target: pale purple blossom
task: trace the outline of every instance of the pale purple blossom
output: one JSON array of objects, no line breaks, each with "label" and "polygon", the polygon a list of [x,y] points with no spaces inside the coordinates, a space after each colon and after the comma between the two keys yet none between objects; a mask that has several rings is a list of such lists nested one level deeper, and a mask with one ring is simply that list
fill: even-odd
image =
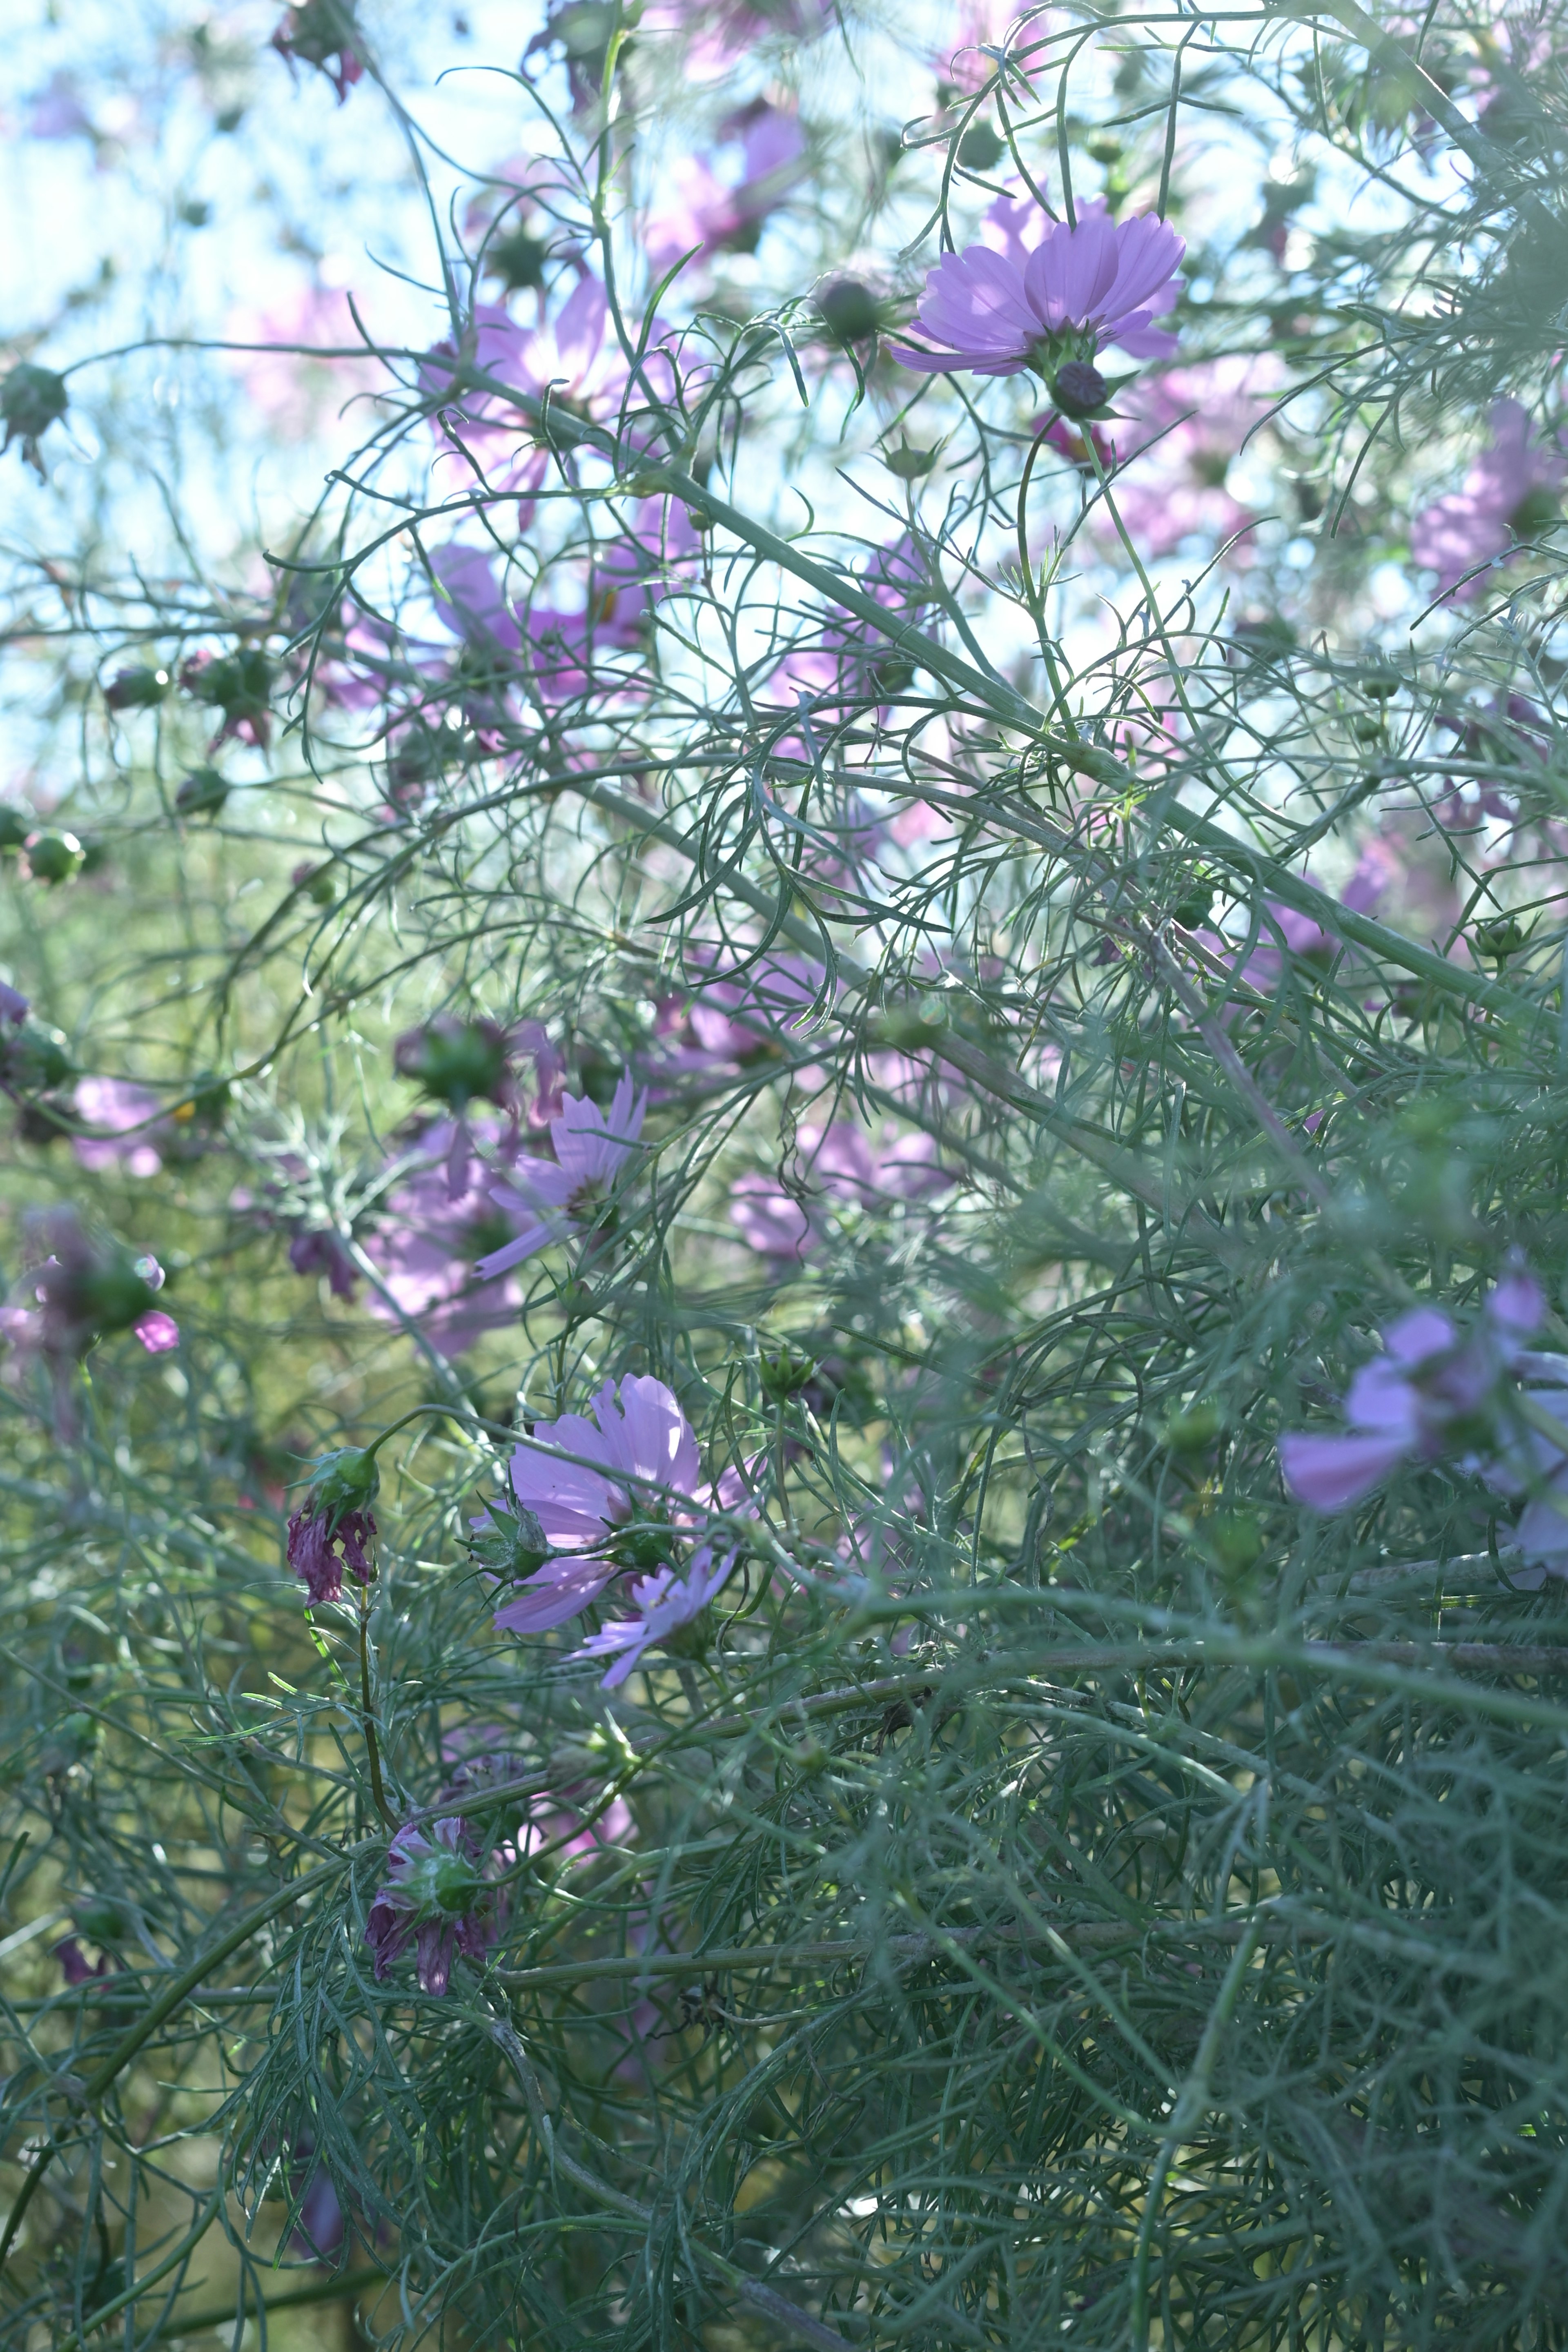
[{"label": "pale purple blossom", "polygon": [[797,1139],[799,1171],[791,1183],[760,1171],[741,1176],[731,1184],[730,1215],[742,1239],[759,1255],[780,1259],[799,1258],[822,1245],[826,1213],[831,1208],[874,1207],[910,1202],[950,1188],[952,1180],[941,1167],[934,1140],[925,1133],[900,1134],[886,1127],[876,1144],[851,1122],[835,1121],[823,1128],[802,1126]]},{"label": "pale purple blossom", "polygon": [[1557,517],[1559,493],[1568,474],[1568,461],[1558,444],[1537,443],[1527,410],[1514,399],[1495,402],[1490,412],[1491,442],[1472,465],[1460,489],[1438,499],[1415,518],[1411,533],[1411,556],[1416,565],[1436,571],[1442,595],[1469,597],[1481,592],[1487,570],[1521,541],[1533,537]]},{"label": "pale purple blossom", "polygon": [[1279,1459],[1286,1486],[1296,1499],[1324,1514],[1352,1507],[1405,1462],[1434,1462],[1457,1447],[1472,1454],[1500,1391],[1504,1374],[1516,1366],[1527,1339],[1544,1318],[1545,1301],[1532,1276],[1516,1263],[1488,1297],[1479,1327],[1463,1339],[1451,1318],[1436,1307],[1420,1307],[1397,1319],[1384,1334],[1384,1352],[1356,1372],[1344,1402],[1345,1433],[1288,1433],[1279,1439]]},{"label": "pale purple blossom", "polygon": [[676,1539],[692,1528],[700,1512],[700,1462],[695,1436],[669,1388],[654,1378],[626,1375],[619,1386],[607,1380],[591,1403],[594,1419],[574,1413],[533,1427],[531,1444],[514,1452],[510,1473],[512,1496],[537,1517],[552,1555],[494,1614],[498,1629],[521,1633],[543,1632],[582,1612],[623,1569],[650,1570],[673,1559]]},{"label": "pale purple blossom", "polygon": [[[497,1205],[489,1192],[498,1159],[503,1167],[515,1148],[515,1131],[447,1119],[435,1122],[396,1163],[400,1179],[386,1197],[382,1222],[364,1242],[365,1252],[381,1274],[385,1292],[371,1292],[370,1311],[388,1322],[405,1316],[445,1357],[456,1358],[476,1344],[484,1332],[511,1320],[519,1303],[518,1292],[505,1276],[486,1282],[474,1272],[478,1260],[515,1235],[521,1217]],[[454,1192],[451,1171],[460,1136],[463,1157],[462,1182]]]},{"label": "pale purple blossom", "polygon": [[427,1834],[410,1825],[398,1830],[389,1846],[385,1878],[367,1916],[363,1939],[371,1947],[374,1976],[381,1982],[411,1943],[415,1946],[419,1989],[427,1994],[445,1995],[458,1954],[481,1962],[498,1932],[495,1894],[480,1867],[479,1841],[470,1825],[460,1818],[447,1817],[434,1822]]},{"label": "pale purple blossom", "polygon": [[[1224,542],[1248,530],[1258,519],[1226,487],[1230,467],[1245,439],[1264,415],[1276,372],[1249,356],[1233,356],[1147,380],[1126,398],[1131,422],[1118,427],[1115,448],[1119,465],[1116,495],[1122,520],[1142,551],[1156,557],[1169,556],[1189,536]],[[1245,539],[1232,551],[1232,562],[1250,561],[1250,546]]]},{"label": "pale purple blossom", "polygon": [[636,1150],[646,1111],[647,1095],[635,1093],[629,1073],[620,1078],[607,1112],[592,1101],[565,1095],[561,1111],[549,1123],[555,1160],[523,1156],[515,1162],[509,1183],[490,1188],[490,1201],[519,1222],[521,1228],[511,1240],[476,1261],[476,1272],[485,1280],[503,1273],[551,1244],[602,1224],[621,1171]]},{"label": "pale purple blossom", "polygon": [[985,376],[1010,375],[1030,368],[1043,377],[1069,415],[1096,407],[1094,399],[1065,400],[1056,381],[1064,366],[1083,367],[1092,377],[1094,354],[1105,345],[1117,344],[1135,357],[1163,356],[1175,349],[1175,336],[1152,323],[1176,299],[1184,242],[1170,226],[1150,215],[1115,223],[1102,207],[1084,206],[1074,228],[1062,222],[1049,224],[1022,263],[981,243],[943,257],[930,273],[912,327],[931,348],[894,344],[893,357],[923,373],[962,369]]},{"label": "pale purple blossom", "polygon": [[80,1165],[93,1171],[100,1171],[120,1163],[130,1175],[145,1180],[160,1172],[163,1161],[158,1146],[163,1109],[159,1097],[148,1089],[128,1081],[110,1077],[85,1077],[75,1088],[75,1105],[79,1117],[103,1133],[72,1136],[72,1150]]},{"label": "pale purple blossom", "polygon": [[665,1568],[633,1583],[629,1597],[637,1613],[632,1619],[614,1621],[592,1634],[571,1654],[575,1661],[612,1659],[601,1685],[607,1690],[616,1688],[627,1679],[651,1646],[679,1645],[679,1638],[696,1624],[730,1576],[737,1555],[734,1549],[717,1556],[705,1549],[695,1556],[685,1578],[678,1578],[673,1568]]},{"label": "pale purple blossom", "polygon": [[740,143],[738,172],[723,177],[702,159],[685,159],[677,168],[671,197],[650,219],[644,241],[652,268],[660,276],[689,254],[700,258],[721,248],[744,251],[753,249],[766,218],[786,196],[799,176],[806,146],[797,116],[760,99],[721,127],[730,140]]}]

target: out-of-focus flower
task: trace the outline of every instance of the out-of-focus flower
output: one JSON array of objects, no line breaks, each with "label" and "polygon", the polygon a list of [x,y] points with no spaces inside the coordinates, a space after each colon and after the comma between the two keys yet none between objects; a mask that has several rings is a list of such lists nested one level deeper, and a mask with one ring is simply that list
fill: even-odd
[{"label": "out-of-focus flower", "polygon": [[333,1602],[341,1598],[344,1568],[363,1587],[375,1576],[371,1552],[378,1529],[371,1508],[380,1478],[373,1453],[346,1447],[325,1455],[313,1468],[307,1499],[288,1521],[287,1563],[306,1584],[311,1603]]},{"label": "out-of-focus flower", "polygon": [[573,1413],[533,1428],[535,1444],[517,1449],[509,1474],[513,1498],[534,1515],[552,1554],[494,1614],[498,1629],[535,1633],[566,1622],[595,1601],[618,1572],[672,1565],[700,1515],[700,1458],[695,1436],[669,1388],[653,1378],[626,1375],[618,1388],[607,1380],[592,1402],[593,1420]]},{"label": "out-of-focus flower", "polygon": [[565,1095],[560,1113],[549,1122],[555,1162],[523,1156],[514,1164],[510,1183],[491,1188],[490,1198],[500,1209],[522,1221],[522,1230],[511,1240],[477,1261],[476,1273],[487,1279],[509,1270],[552,1243],[603,1227],[613,1212],[613,1195],[617,1177],[637,1146],[646,1109],[647,1094],[635,1094],[629,1073],[619,1080],[607,1113],[591,1101]]},{"label": "out-of-focus flower", "polygon": [[385,369],[365,347],[363,303],[353,305],[346,290],[316,283],[264,310],[237,308],[226,321],[226,339],[235,346],[261,346],[258,349],[235,349],[228,356],[251,404],[276,431],[289,439],[305,439],[326,430],[347,407],[385,384]]},{"label": "out-of-focus flower", "polygon": [[[509,392],[542,399],[584,417],[614,415],[627,383],[626,362],[613,335],[607,336],[609,311],[605,286],[587,272],[552,317],[533,327],[521,327],[501,304],[478,303],[460,346],[446,341],[434,346],[421,363],[418,382],[425,397],[439,408],[439,431],[448,445],[497,489],[531,494],[542,481],[551,461],[549,448],[527,416],[506,398]],[[657,352],[644,364],[668,369]],[[473,383],[476,374],[492,379],[490,386]]]},{"label": "out-of-focus flower", "polygon": [[[1125,405],[1131,422],[1116,432],[1117,499],[1127,529],[1142,551],[1159,558],[1172,553],[1189,535],[1224,541],[1247,530],[1258,518],[1226,489],[1226,474],[1245,438],[1265,412],[1269,373],[1247,357],[1231,357],[1146,381],[1128,396]],[[1232,561],[1250,561],[1249,544],[1244,539],[1233,552]]]},{"label": "out-of-focus flower", "polygon": [[32,1291],[37,1307],[6,1309],[3,1334],[17,1349],[40,1351],[60,1365],[82,1355],[97,1338],[130,1329],[149,1352],[163,1352],[177,1342],[177,1326],[153,1304],[164,1279],[163,1269],[151,1255],[134,1258],[113,1244],[93,1242],[70,1207],[30,1213],[25,1224],[30,1250],[40,1253],[23,1282]]},{"label": "out-of-focus flower", "polygon": [[106,1955],[101,1954],[96,1963],[89,1963],[82,1946],[75,1936],[62,1939],[52,1948],[52,1956],[60,1966],[68,1987],[74,1988],[100,1979],[110,1972],[110,1962]]},{"label": "out-of-focus flower", "polygon": [[321,70],[333,84],[341,105],[365,68],[354,45],[359,37],[350,0],[300,0],[289,8],[271,37],[271,46],[293,69],[300,61]]},{"label": "out-of-focus flower", "polygon": [[89,1077],[79,1080],[74,1092],[79,1117],[105,1134],[72,1136],[72,1150],[81,1166],[98,1172],[120,1162],[132,1176],[147,1179],[158,1173],[163,1163],[157,1139],[166,1130],[160,1097],[142,1087],[112,1077]]},{"label": "out-of-focus flower", "polygon": [[47,428],[65,415],[69,404],[65,381],[57,373],[29,362],[17,362],[0,381],[0,421],[6,426],[3,450],[9,450],[13,441],[20,439],[22,457],[43,480],[46,475],[38,443]]},{"label": "out-of-focus flower", "polygon": [[339,2260],[347,2232],[347,2220],[332,2180],[323,2166],[318,2162],[311,2166],[316,2146],[308,2132],[295,2140],[293,2173],[295,2195],[300,2177],[309,2174],[289,2242],[294,2251],[306,2259],[333,2264]]},{"label": "out-of-focus flower", "polygon": [[495,1893],[479,1864],[479,1842],[471,1825],[460,1818],[445,1817],[435,1822],[427,1833],[409,1825],[395,1832],[388,1851],[385,1879],[367,1916],[365,1933],[377,1981],[381,1981],[412,1942],[416,1948],[418,1985],[426,1994],[445,1995],[458,1954],[480,1962],[499,1932]]},{"label": "out-of-focus flower", "polygon": [[302,1276],[325,1276],[334,1296],[346,1300],[354,1297],[358,1274],[353,1259],[338,1234],[328,1229],[313,1228],[297,1232],[289,1243],[289,1258],[292,1270]]},{"label": "out-of-focus flower", "polygon": [[219,709],[224,723],[208,746],[209,753],[230,737],[265,750],[270,742],[270,705],[275,667],[260,646],[242,645],[230,654],[198,653],[182,665],[179,675],[181,687],[196,700]]},{"label": "out-of-focus flower", "polygon": [[[1436,809],[1446,832],[1471,828],[1486,816],[1514,820],[1520,814],[1519,782],[1548,763],[1554,737],[1552,723],[1527,696],[1512,693],[1495,696],[1487,707],[1438,717],[1437,726],[1458,738],[1455,755],[1471,766],[1496,766],[1497,781],[1485,776],[1456,775]],[[1503,781],[1511,770],[1517,781],[1510,784]]]},{"label": "out-of-focus flower", "polygon": [[1411,533],[1412,561],[1436,572],[1442,595],[1469,597],[1481,592],[1486,571],[1516,544],[1537,535],[1559,518],[1559,494],[1568,471],[1568,461],[1558,446],[1536,443],[1528,412],[1517,401],[1507,399],[1494,403],[1490,412],[1491,444],[1473,463],[1459,491],[1438,499],[1415,518]]},{"label": "out-of-focus flower", "polygon": [[466,1021],[445,1012],[396,1038],[393,1060],[399,1074],[414,1082],[426,1094],[459,1116],[473,1100],[488,1100],[506,1108],[515,1100],[515,1088],[509,1065],[509,1034],[502,1025],[485,1018]]},{"label": "out-of-focus flower", "polygon": [[894,344],[893,356],[905,365],[929,374],[961,368],[987,377],[1032,371],[1043,378],[1063,415],[1080,420],[1100,411],[1108,390],[1092,360],[1102,346],[1115,343],[1135,357],[1163,356],[1175,349],[1175,337],[1152,322],[1175,301],[1184,242],[1170,226],[1150,215],[1115,223],[1102,206],[1084,206],[1074,228],[1060,221],[1047,226],[1023,265],[979,243],[942,259],[930,274],[912,326],[933,348]]},{"label": "out-of-focus flower", "polygon": [[1384,1353],[1357,1371],[1344,1402],[1348,1432],[1342,1434],[1286,1433],[1279,1440],[1280,1466],[1289,1493],[1316,1511],[1331,1514],[1352,1507],[1406,1460],[1434,1461],[1449,1452],[1473,1453],[1495,1436],[1495,1408],[1501,1383],[1545,1313],[1544,1298],[1532,1276],[1518,1263],[1489,1295],[1479,1326],[1463,1339],[1452,1319],[1438,1308],[1420,1307],[1399,1318],[1384,1334]]},{"label": "out-of-focus flower", "polygon": [[67,68],[57,68],[43,89],[30,102],[26,119],[26,136],[48,142],[79,136],[96,137],[95,126],[82,105],[76,80]]},{"label": "out-of-focus flower", "polygon": [[[414,1148],[418,1155],[386,1198],[382,1221],[364,1242],[365,1252],[380,1271],[392,1304],[374,1290],[368,1301],[373,1314],[389,1320],[399,1308],[445,1356],[455,1358],[475,1344],[483,1333],[512,1318],[519,1302],[515,1288],[505,1276],[486,1282],[476,1277],[475,1262],[512,1237],[519,1219],[496,1205],[489,1191],[496,1158],[515,1149],[515,1132],[504,1136],[493,1124],[479,1125],[471,1134],[461,1121],[443,1120],[426,1130]],[[453,1192],[452,1168],[459,1125],[463,1125],[464,1181]],[[467,1154],[477,1148],[486,1162],[473,1172]]]},{"label": "out-of-focus flower", "polygon": [[800,175],[806,146],[797,116],[759,99],[723,126],[728,137],[740,142],[739,178],[721,179],[707,163],[689,158],[679,168],[670,199],[650,218],[644,240],[651,266],[660,275],[689,255],[698,259],[718,250],[754,251],[768,215],[783,202]]},{"label": "out-of-focus flower", "polygon": [[7,983],[0,981],[0,1021],[18,1027],[26,1020],[30,1008],[30,1002],[26,997]]},{"label": "out-of-focus flower", "polygon": [[923,1133],[898,1135],[887,1128],[878,1147],[852,1123],[837,1121],[823,1129],[803,1126],[797,1138],[802,1173],[792,1189],[776,1177],[759,1172],[739,1177],[731,1187],[731,1217],[746,1244],[761,1255],[796,1259],[821,1246],[824,1237],[823,1211],[831,1206],[875,1206],[911,1201],[949,1188],[952,1179],[941,1167],[934,1140]]}]

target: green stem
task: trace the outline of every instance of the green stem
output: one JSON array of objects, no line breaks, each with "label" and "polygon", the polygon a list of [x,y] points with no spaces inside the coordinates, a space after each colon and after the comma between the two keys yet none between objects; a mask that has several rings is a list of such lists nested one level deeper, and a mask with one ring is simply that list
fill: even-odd
[{"label": "green stem", "polygon": [[1182,2145],[1211,2104],[1210,2081],[1219,2044],[1264,1929],[1262,1911],[1255,1913],[1240,1945],[1232,1958],[1205,2027],[1194,2062],[1173,2104],[1146,2194],[1135,2252],[1131,2286],[1131,2352],[1149,2352],[1149,2273],[1152,2239],[1169,2173]]},{"label": "green stem", "polygon": [[369,1587],[361,1587],[359,1598],[359,1657],[361,1676],[362,1717],[374,1801],[384,1823],[395,1832],[400,1825],[399,1819],[389,1805],[384,1791],[372,1697],[368,1631],[370,1601]]}]

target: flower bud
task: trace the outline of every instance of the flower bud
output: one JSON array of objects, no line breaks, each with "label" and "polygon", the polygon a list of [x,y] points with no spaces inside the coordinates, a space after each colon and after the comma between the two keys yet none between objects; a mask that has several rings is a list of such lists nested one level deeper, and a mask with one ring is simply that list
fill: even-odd
[{"label": "flower bud", "polygon": [[500,1100],[504,1092],[507,1075],[507,1039],[505,1032],[489,1020],[462,1022],[451,1015],[442,1015],[398,1038],[393,1052],[398,1072],[458,1114],[474,1099]]},{"label": "flower bud", "polygon": [[881,325],[881,309],[872,289],[858,278],[845,276],[820,290],[815,301],[818,315],[830,336],[844,348],[870,340]]},{"label": "flower bud", "polygon": [[344,1511],[362,1510],[374,1499],[379,1486],[379,1472],[374,1454],[368,1449],[345,1448],[331,1451],[313,1464],[310,1477],[312,1509],[332,1519]]},{"label": "flower bud", "polygon": [[182,815],[216,817],[224,807],[229,789],[227,782],[219,771],[210,766],[204,766],[194,771],[179,784],[174,800],[175,810]]},{"label": "flower bud", "polygon": [[26,844],[28,870],[33,877],[54,886],[72,878],[83,864],[83,846],[74,835],[64,831],[40,831],[28,835]]},{"label": "flower bud", "polygon": [[170,688],[171,676],[166,668],[153,667],[138,667],[119,671],[104,688],[104,701],[112,711],[154,708],[163,700]]},{"label": "flower bud", "polygon": [[1109,390],[1102,373],[1089,361],[1069,360],[1058,369],[1051,380],[1050,392],[1056,405],[1063,415],[1076,422],[1096,416],[1105,406]]},{"label": "flower bud", "polygon": [[53,372],[27,362],[19,362],[8,372],[0,386],[0,419],[6,426],[4,448],[8,450],[14,439],[21,441],[24,458],[42,476],[43,468],[37,447],[38,440],[50,425],[65,415],[69,403],[64,380]]}]

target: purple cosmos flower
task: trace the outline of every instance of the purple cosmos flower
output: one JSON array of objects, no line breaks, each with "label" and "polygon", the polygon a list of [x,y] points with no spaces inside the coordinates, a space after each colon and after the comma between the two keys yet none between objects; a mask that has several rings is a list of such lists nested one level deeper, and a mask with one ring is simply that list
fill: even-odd
[{"label": "purple cosmos flower", "polygon": [[19,1026],[26,1018],[29,1009],[29,1000],[7,983],[0,981],[0,1020]]},{"label": "purple cosmos flower", "polygon": [[1415,564],[1436,571],[1442,595],[1469,597],[1481,592],[1487,570],[1520,541],[1532,537],[1558,518],[1558,494],[1568,473],[1568,461],[1558,447],[1535,443],[1528,413],[1519,402],[1506,398],[1494,404],[1490,411],[1491,444],[1473,463],[1460,489],[1436,501],[1415,520],[1411,534],[1411,556]]},{"label": "purple cosmos flower", "polygon": [[549,1122],[555,1162],[525,1156],[516,1162],[510,1183],[491,1188],[490,1200],[502,1210],[523,1220],[521,1231],[510,1241],[477,1261],[476,1271],[485,1280],[505,1272],[552,1244],[602,1223],[619,1172],[637,1144],[646,1110],[647,1094],[635,1094],[629,1073],[619,1080],[607,1114],[593,1102],[565,1095],[560,1113]]},{"label": "purple cosmos flower", "polygon": [[[1226,488],[1230,466],[1247,436],[1264,415],[1276,372],[1248,356],[1227,358],[1163,375],[1139,386],[1127,402],[1132,422],[1118,433],[1116,455],[1121,467],[1116,490],[1123,520],[1140,547],[1156,558],[1170,555],[1189,535],[1224,541],[1247,530],[1258,519]],[[1231,562],[1244,564],[1251,559],[1249,541],[1243,540],[1231,552]]]},{"label": "purple cosmos flower", "polygon": [[321,1458],[312,1469],[307,1499],[288,1523],[287,1563],[306,1583],[311,1602],[335,1601],[341,1597],[344,1567],[362,1586],[368,1586],[375,1572],[369,1550],[378,1531],[369,1507],[380,1483],[374,1451],[342,1447]]},{"label": "purple cosmos flower", "polygon": [[723,179],[707,163],[689,158],[678,169],[673,198],[649,223],[645,240],[650,264],[660,277],[696,247],[697,259],[718,249],[754,251],[768,215],[784,200],[802,170],[806,144],[797,117],[760,98],[721,127],[727,138],[740,142],[739,178]]},{"label": "purple cosmos flower", "polygon": [[1046,381],[1058,407],[1074,418],[1091,415],[1102,405],[1107,389],[1092,362],[1100,348],[1115,343],[1135,357],[1163,356],[1175,349],[1175,337],[1152,322],[1175,301],[1184,242],[1170,226],[1150,215],[1115,223],[1101,205],[1083,207],[1076,226],[1050,224],[1023,263],[979,244],[943,257],[928,277],[913,326],[934,348],[893,345],[893,356],[905,365],[931,374],[962,368],[984,376],[1011,375],[1030,368]]},{"label": "purple cosmos flower", "polygon": [[[417,1141],[418,1160],[410,1168],[405,1155],[401,1163],[406,1171],[385,1201],[384,1221],[363,1245],[384,1276],[387,1297],[374,1292],[368,1302],[373,1315],[392,1321],[395,1307],[421,1326],[426,1337],[446,1357],[456,1358],[476,1344],[482,1333],[510,1320],[518,1307],[518,1291],[505,1276],[487,1282],[475,1277],[475,1261],[515,1234],[520,1218],[497,1206],[489,1194],[493,1170],[481,1160],[476,1170],[468,1154],[475,1149],[493,1160],[515,1150],[515,1129],[503,1133],[491,1123],[480,1123],[471,1131],[465,1122],[442,1120],[426,1129]],[[454,1160],[461,1144],[462,1175],[456,1192],[453,1189]]]},{"label": "purple cosmos flower", "polygon": [[[517,1449],[509,1473],[514,1498],[535,1516],[552,1554],[494,1615],[499,1630],[537,1633],[568,1621],[592,1603],[617,1573],[629,1569],[656,1570],[674,1559],[677,1541],[688,1535],[699,1514],[700,1458],[695,1435],[669,1389],[654,1378],[627,1375],[620,1382],[618,1405],[615,1383],[607,1381],[592,1402],[593,1421],[574,1413],[533,1427],[534,1446]],[[552,1458],[538,1446],[582,1458],[573,1461]]]},{"label": "purple cosmos flower", "polygon": [[422,1992],[445,1995],[457,1954],[481,1961],[498,1932],[494,1893],[479,1865],[479,1843],[470,1825],[458,1816],[437,1820],[427,1834],[409,1825],[396,1832],[389,1846],[386,1878],[367,1916],[364,1937],[372,1951],[375,1979],[381,1982],[412,1941],[416,1948],[418,1981]]},{"label": "purple cosmos flower", "polygon": [[1384,1353],[1357,1371],[1345,1400],[1346,1434],[1287,1433],[1279,1440],[1281,1472],[1290,1494],[1314,1510],[1332,1514],[1352,1507],[1406,1460],[1434,1461],[1457,1445],[1473,1451],[1504,1374],[1519,1363],[1524,1342],[1539,1326],[1546,1310],[1543,1297],[1533,1277],[1516,1262],[1487,1298],[1480,1327],[1463,1340],[1449,1316],[1434,1307],[1420,1307],[1401,1318],[1384,1333]]},{"label": "purple cosmos flower", "polygon": [[110,1964],[108,1956],[101,1954],[96,1963],[89,1964],[80,1942],[73,1936],[63,1939],[52,1948],[52,1956],[60,1965],[68,1987],[73,1988],[100,1979],[110,1973]]},{"label": "purple cosmos flower", "polygon": [[593,1634],[572,1654],[574,1660],[613,1659],[601,1687],[615,1689],[626,1680],[649,1647],[659,1645],[680,1651],[683,1636],[690,1643],[693,1630],[731,1573],[738,1554],[735,1549],[717,1557],[705,1548],[694,1557],[686,1577],[678,1579],[672,1568],[665,1568],[633,1583],[629,1596],[637,1613],[633,1619],[613,1622]]}]

